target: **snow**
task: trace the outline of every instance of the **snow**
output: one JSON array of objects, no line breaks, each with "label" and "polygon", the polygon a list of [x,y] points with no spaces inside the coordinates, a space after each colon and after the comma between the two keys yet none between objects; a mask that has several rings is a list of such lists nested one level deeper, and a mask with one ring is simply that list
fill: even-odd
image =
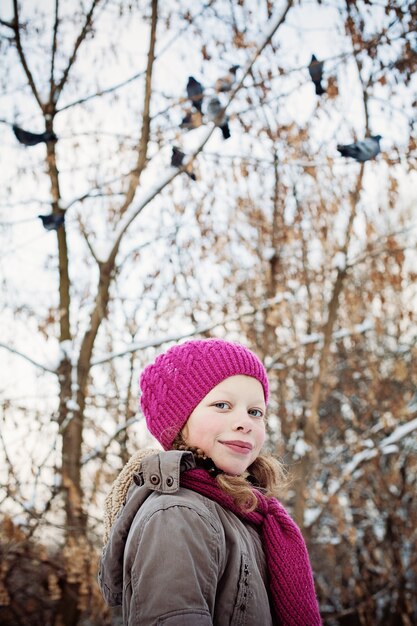
[{"label": "snow", "polygon": [[381,452],[381,453],[385,455],[399,452],[399,447],[396,445],[389,445],[385,446]]},{"label": "snow", "polygon": [[66,416],[64,420],[61,424],[59,429],[62,434],[66,429],[68,426],[74,415],[72,411],[69,411]]},{"label": "snow", "polygon": [[371,449],[366,449],[355,454],[351,461],[346,465],[342,471],[339,479],[332,482],[322,509],[319,509],[315,515],[311,514],[309,519],[309,523],[305,526],[308,527],[315,523],[315,522],[321,514],[330,498],[338,492],[351,476],[355,477],[355,472],[362,463],[376,457],[379,453],[384,454],[391,454],[399,451],[397,447],[393,445],[417,429],[417,417],[415,419],[400,425],[392,433]]},{"label": "snow", "polygon": [[296,443],[294,447],[294,454],[300,458],[304,456],[311,448],[311,446],[310,445],[306,443],[304,439],[301,438],[296,441]]},{"label": "snow", "polygon": [[263,252],[263,256],[265,260],[270,261],[273,257],[276,251],[275,250],[273,247],[266,247]]},{"label": "snow", "polygon": [[312,525],[315,521],[321,512],[321,508],[319,507],[309,509],[305,509],[304,514],[304,523],[306,527],[308,527]]},{"label": "snow", "polygon": [[410,412],[414,412],[417,411],[417,393],[415,393],[412,398],[409,404],[408,403],[408,408]]},{"label": "snow", "polygon": [[363,447],[370,448],[374,448],[374,444],[373,440],[368,438],[368,439],[363,440],[362,443]]},{"label": "snow", "polygon": [[374,533],[377,538],[379,541],[383,541],[385,537],[386,531],[385,525],[383,521],[379,519],[374,523],[373,527]]},{"label": "snow", "polygon": [[417,429],[417,418],[416,418],[397,427],[391,435],[387,437],[381,442],[380,446],[381,448],[397,442],[403,438],[403,437]]},{"label": "snow", "polygon": [[334,267],[342,271],[346,270],[346,256],[344,252],[338,251],[333,258],[333,262],[332,263],[333,267]]},{"label": "snow", "polygon": [[63,361],[68,359],[71,363],[73,361],[74,349],[73,344],[71,340],[67,340],[60,342],[55,342],[49,341],[47,346],[48,352],[45,368],[54,371],[58,371],[60,365]]},{"label": "snow", "polygon": [[[339,339],[350,336],[356,334],[361,334],[373,329],[374,325],[372,321],[368,320],[365,320],[361,323],[355,325],[351,328],[340,329],[332,334],[333,339]],[[323,333],[314,333],[309,335],[305,335],[301,338],[300,343],[301,345],[305,345],[313,343],[317,343],[323,340]]]},{"label": "snow", "polygon": [[373,329],[374,325],[372,321],[368,320],[364,320],[362,323],[354,325],[352,329],[341,329],[333,334],[333,338],[338,339],[355,334],[361,334],[368,331]]},{"label": "snow", "polygon": [[80,407],[79,406],[74,400],[70,399],[68,399],[66,403],[67,409],[72,410],[70,411],[75,411],[79,410]]},{"label": "snow", "polygon": [[62,361],[66,359],[70,359],[71,361],[72,351],[72,341],[70,340],[67,340],[60,342],[59,346],[60,354],[60,361]]},{"label": "snow", "polygon": [[27,526],[27,520],[23,515],[19,514],[18,514],[14,516],[13,515],[12,520],[13,524],[18,527],[20,526],[25,527]]},{"label": "snow", "polygon": [[323,337],[322,333],[314,333],[309,335],[305,335],[301,338],[300,343],[302,345],[306,345],[312,343],[316,343],[322,341]]}]

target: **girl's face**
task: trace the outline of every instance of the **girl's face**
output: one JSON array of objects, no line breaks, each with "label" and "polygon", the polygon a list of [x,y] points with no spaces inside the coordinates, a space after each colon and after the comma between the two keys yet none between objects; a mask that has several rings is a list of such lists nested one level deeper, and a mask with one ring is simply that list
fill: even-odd
[{"label": "girl's face", "polygon": [[237,475],[242,474],[258,456],[265,439],[265,423],[264,419],[266,408],[262,384],[255,378],[243,375],[237,375],[225,379],[210,391],[196,407],[191,414],[182,431],[182,436],[188,445],[200,448],[207,456],[211,458],[217,467],[228,474]]}]

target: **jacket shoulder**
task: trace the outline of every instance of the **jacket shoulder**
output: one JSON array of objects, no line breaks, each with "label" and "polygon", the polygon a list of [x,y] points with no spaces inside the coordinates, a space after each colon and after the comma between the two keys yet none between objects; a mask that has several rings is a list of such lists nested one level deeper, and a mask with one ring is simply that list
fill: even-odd
[{"label": "jacket shoulder", "polygon": [[156,492],[152,493],[139,510],[132,526],[136,526],[137,523],[146,524],[154,516],[160,512],[166,512],[168,518],[172,517],[174,519],[183,517],[196,516],[201,518],[213,528],[217,533],[222,534],[223,525],[216,506],[213,501],[198,493],[182,487],[175,493],[171,494]]}]

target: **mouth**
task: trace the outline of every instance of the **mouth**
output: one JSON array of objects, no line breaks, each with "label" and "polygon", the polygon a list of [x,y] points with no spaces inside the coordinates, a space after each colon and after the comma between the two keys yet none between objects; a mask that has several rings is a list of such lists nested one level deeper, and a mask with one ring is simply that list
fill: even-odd
[{"label": "mouth", "polygon": [[229,440],[225,441],[218,442],[225,446],[230,450],[239,454],[246,455],[250,453],[253,449],[253,445],[248,442],[238,440],[234,440],[228,441]]}]

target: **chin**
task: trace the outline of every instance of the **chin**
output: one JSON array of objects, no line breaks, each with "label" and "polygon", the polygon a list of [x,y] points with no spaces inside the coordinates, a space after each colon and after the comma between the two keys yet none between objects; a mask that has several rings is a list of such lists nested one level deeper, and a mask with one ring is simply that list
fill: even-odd
[{"label": "chin", "polygon": [[216,466],[224,472],[229,475],[236,476],[243,474],[247,469],[248,466],[245,464],[239,465],[231,463],[224,462],[224,463],[221,462],[217,463],[214,461]]}]

